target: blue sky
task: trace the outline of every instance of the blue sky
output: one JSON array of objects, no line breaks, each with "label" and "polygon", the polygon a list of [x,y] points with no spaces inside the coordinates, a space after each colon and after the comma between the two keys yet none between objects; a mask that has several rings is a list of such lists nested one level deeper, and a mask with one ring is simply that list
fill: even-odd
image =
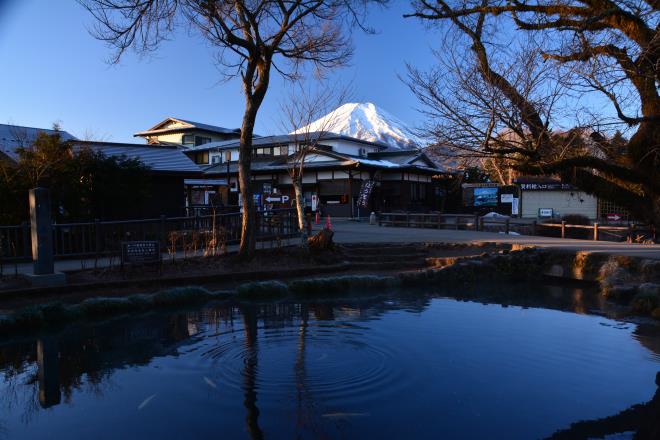
[{"label": "blue sky", "polygon": [[[239,81],[219,83],[220,75],[212,60],[213,50],[197,35],[179,32],[150,58],[141,58],[130,52],[118,66],[106,64],[111,50],[87,33],[93,22],[86,11],[73,0],[0,0],[0,54],[3,64],[0,74],[0,123],[49,128],[57,120],[64,129],[79,137],[89,132],[111,141],[136,141],[132,134],[151,126],[168,116],[172,116],[228,127],[239,127],[242,118],[243,100]],[[329,79],[350,85],[355,101],[371,101],[411,125],[419,123],[415,99],[397,76],[405,72],[405,61],[422,68],[430,66],[434,35],[416,21],[402,18],[409,2],[394,0],[387,10],[373,9],[368,22],[379,31],[377,35],[355,34],[355,54],[350,66],[332,74]],[[278,110],[287,93],[282,80],[275,76],[259,115],[256,129],[261,135],[282,131]]]}]

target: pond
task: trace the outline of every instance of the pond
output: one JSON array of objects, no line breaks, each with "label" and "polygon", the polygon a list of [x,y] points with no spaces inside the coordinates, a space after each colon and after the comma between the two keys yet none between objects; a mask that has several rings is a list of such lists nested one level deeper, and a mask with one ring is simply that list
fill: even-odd
[{"label": "pond", "polygon": [[[49,333],[0,342],[0,438],[182,438],[207,436],[229,438],[544,438],[566,429],[557,437],[576,438],[625,431],[644,429],[660,420],[655,378],[660,368],[660,332],[655,325],[614,321],[589,312],[601,308],[597,298],[580,289],[545,286],[485,286],[453,292],[392,292],[378,297],[318,300],[294,303],[216,304],[194,309],[161,312],[72,326]],[[532,290],[537,301],[526,300]]]}]

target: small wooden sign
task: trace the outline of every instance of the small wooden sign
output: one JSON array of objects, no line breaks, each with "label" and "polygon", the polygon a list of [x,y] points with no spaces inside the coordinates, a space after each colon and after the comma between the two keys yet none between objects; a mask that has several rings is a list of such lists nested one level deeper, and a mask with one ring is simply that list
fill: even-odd
[{"label": "small wooden sign", "polygon": [[160,248],[160,243],[157,241],[130,241],[126,242],[122,242],[121,263],[122,265],[127,264],[139,264],[156,263],[160,262],[161,257]]}]

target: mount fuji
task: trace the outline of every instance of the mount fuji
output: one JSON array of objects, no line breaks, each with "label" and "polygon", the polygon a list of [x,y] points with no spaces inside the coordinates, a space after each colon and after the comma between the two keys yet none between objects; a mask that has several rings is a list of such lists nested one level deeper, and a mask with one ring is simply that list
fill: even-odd
[{"label": "mount fuji", "polygon": [[319,131],[329,132],[352,137],[368,141],[385,143],[396,149],[408,149],[421,147],[421,142],[412,134],[410,129],[400,120],[386,111],[371,103],[346,103],[331,112],[308,125],[296,130],[290,134]]}]

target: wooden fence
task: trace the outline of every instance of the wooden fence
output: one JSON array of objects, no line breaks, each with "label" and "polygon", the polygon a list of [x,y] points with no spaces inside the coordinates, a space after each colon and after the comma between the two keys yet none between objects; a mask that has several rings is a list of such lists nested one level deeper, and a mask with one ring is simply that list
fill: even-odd
[{"label": "wooden fence", "polygon": [[[548,231],[555,230],[557,236],[563,238],[586,238],[596,240],[619,241],[634,240],[639,236],[643,236],[649,234],[648,227],[632,224],[628,226],[616,226],[602,225],[596,222],[592,225],[578,225],[568,224],[564,221],[557,223],[544,223],[533,220],[509,218],[493,218],[467,214],[422,213],[380,213],[378,220],[380,226],[398,226],[428,228],[483,231],[500,232],[507,234],[514,232],[525,235],[547,235]],[[577,231],[583,232],[580,237],[570,237]]]},{"label": "wooden fence", "polygon": [[[215,229],[219,238],[226,244],[235,244],[240,241],[241,229],[241,213],[224,213],[213,215],[198,215],[186,217],[170,217],[162,216],[158,218],[120,221],[97,221],[82,223],[52,224],[54,253],[56,258],[105,256],[119,254],[122,241],[154,240],[160,242],[163,250],[181,250],[198,237],[207,236]],[[280,209],[282,210],[257,211],[256,222],[257,240],[262,241],[283,239],[299,234],[296,209]],[[26,222],[20,225],[0,226],[0,258],[5,261],[26,260],[31,259],[30,224]]]}]

